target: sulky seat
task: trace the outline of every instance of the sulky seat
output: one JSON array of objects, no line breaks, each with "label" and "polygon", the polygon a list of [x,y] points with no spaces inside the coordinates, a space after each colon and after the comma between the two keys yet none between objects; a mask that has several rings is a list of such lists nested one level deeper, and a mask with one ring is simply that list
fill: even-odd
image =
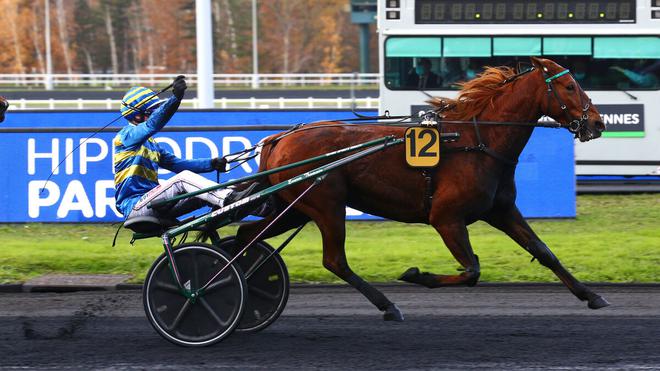
[{"label": "sulky seat", "polygon": [[175,219],[151,216],[139,216],[137,217],[129,218],[124,223],[124,227],[131,230],[136,233],[145,234],[160,234],[169,228],[179,225],[179,221]]}]

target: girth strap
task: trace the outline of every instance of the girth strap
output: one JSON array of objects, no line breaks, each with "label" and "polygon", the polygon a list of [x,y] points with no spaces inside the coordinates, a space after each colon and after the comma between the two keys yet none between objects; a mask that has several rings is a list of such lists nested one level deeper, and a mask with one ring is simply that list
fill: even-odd
[{"label": "girth strap", "polygon": [[431,170],[427,169],[423,169],[422,174],[424,178],[425,185],[424,204],[424,210],[426,215],[430,215],[433,197],[433,192],[434,188],[433,183],[433,174],[434,174]]}]

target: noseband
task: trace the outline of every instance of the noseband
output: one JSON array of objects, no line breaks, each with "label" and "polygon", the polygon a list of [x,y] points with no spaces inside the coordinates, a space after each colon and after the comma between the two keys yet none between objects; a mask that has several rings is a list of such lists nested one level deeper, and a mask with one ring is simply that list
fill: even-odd
[{"label": "noseband", "polygon": [[545,71],[542,71],[545,82],[547,84],[548,100],[548,108],[550,104],[551,95],[553,95],[567,119],[567,124],[561,126],[566,128],[578,138],[580,131],[585,130],[591,134],[591,130],[585,125],[589,115],[587,113],[591,104],[591,100],[585,104],[583,100],[583,92],[579,84],[576,90],[580,100],[580,106],[582,106],[582,113],[580,119],[575,119],[571,118],[566,105],[561,99],[553,86],[552,81],[562,76],[570,73],[570,69],[566,69],[552,76],[548,77]]}]

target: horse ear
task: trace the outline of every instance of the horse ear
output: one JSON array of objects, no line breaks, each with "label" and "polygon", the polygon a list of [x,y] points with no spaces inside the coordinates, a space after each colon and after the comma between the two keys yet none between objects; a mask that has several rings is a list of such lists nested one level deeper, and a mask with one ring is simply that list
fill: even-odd
[{"label": "horse ear", "polygon": [[530,56],[530,59],[533,66],[537,69],[543,70],[544,68],[548,69],[544,65],[541,59],[533,56]]}]

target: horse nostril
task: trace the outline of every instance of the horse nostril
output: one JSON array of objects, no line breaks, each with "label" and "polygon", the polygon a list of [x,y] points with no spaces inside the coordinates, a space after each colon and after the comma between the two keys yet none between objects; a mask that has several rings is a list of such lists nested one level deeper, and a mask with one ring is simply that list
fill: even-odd
[{"label": "horse nostril", "polygon": [[599,120],[594,122],[595,126],[600,132],[601,132],[605,130],[605,126],[603,122]]}]

